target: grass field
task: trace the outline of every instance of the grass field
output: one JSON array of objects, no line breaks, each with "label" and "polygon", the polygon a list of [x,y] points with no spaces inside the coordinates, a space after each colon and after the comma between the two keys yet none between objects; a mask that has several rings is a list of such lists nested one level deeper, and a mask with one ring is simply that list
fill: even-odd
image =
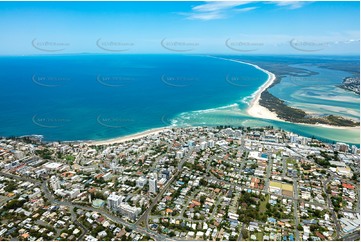
[{"label": "grass field", "polygon": [[266,210],[266,204],[267,204],[269,200],[269,196],[268,193],[265,197],[265,201],[261,201],[259,209],[260,209],[260,213],[264,213]]}]

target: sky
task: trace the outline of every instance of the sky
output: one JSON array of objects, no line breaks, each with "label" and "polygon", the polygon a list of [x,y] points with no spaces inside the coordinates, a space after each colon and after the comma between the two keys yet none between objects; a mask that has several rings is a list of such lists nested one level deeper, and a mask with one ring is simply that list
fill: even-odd
[{"label": "sky", "polygon": [[322,54],[359,55],[360,49],[360,2],[260,2],[250,1],[248,2],[0,2],[0,55],[21,55],[85,53],[119,54],[148,53],[217,54],[313,54]]}]

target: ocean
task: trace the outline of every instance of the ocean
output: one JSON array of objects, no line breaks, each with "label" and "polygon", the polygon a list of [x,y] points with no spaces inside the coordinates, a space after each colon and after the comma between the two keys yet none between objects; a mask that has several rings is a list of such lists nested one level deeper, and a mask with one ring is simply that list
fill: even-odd
[{"label": "ocean", "polygon": [[[314,136],[325,140],[346,142],[359,145],[359,133],[341,130],[256,119],[247,115],[246,110],[253,93],[268,79],[267,74],[249,65],[204,56],[176,55],[84,55],[24,56],[0,57],[1,110],[0,115],[0,136],[16,136],[36,134],[43,135],[46,141],[100,140],[124,136],[154,128],[167,126],[210,125],[256,126],[273,125],[309,137]],[[274,86],[269,90],[276,96],[289,100],[292,106],[304,108],[309,111],[320,111],[318,104],[324,105],[324,109],[334,113],[341,113],[347,116],[359,118],[359,97],[341,89],[334,92],[332,97],[325,95],[339,82],[351,73],[323,68],[317,68],[320,78],[324,75],[335,77],[324,85],[309,86],[303,87],[292,85],[292,79]],[[343,97],[335,103],[333,97]]]}]

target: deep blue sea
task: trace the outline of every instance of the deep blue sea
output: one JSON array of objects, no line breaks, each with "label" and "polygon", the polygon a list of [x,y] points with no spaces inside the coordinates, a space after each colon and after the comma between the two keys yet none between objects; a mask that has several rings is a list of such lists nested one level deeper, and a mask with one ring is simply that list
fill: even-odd
[{"label": "deep blue sea", "polygon": [[[0,136],[17,136],[35,134],[42,134],[45,140],[100,140],[122,136],[154,128],[172,125],[216,125],[223,124],[241,126],[273,125],[308,136],[314,135],[321,138],[352,143],[359,143],[359,138],[353,133],[349,134],[335,130],[284,123],[280,122],[259,120],[248,116],[245,111],[252,94],[267,80],[267,74],[249,65],[203,56],[175,55],[87,55],[34,56],[0,57],[0,81],[1,89]],[[351,99],[350,104],[356,113],[355,102],[359,101],[359,97],[350,95]],[[300,89],[294,88],[289,94],[296,93]],[[328,100],[322,99],[323,104]]]}]

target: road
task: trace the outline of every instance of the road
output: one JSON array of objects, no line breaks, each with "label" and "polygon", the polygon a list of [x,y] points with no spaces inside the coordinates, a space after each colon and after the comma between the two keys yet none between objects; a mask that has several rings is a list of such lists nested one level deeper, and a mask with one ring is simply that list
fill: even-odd
[{"label": "road", "polygon": [[272,167],[273,161],[271,158],[271,154],[269,153],[267,154],[269,158],[268,161],[268,163],[266,169],[265,185],[264,188],[265,191],[268,191],[269,189],[270,180]]},{"label": "road", "polygon": [[[57,201],[49,190],[46,181],[42,182],[33,178],[17,176],[9,173],[0,172],[0,175],[14,179],[31,182],[38,186],[41,186],[43,192],[51,204],[56,204],[66,206],[72,209],[75,208],[79,208],[85,210],[98,212],[113,221],[128,227],[139,233],[145,234],[158,240],[168,240],[172,238],[155,232],[149,229],[148,219],[152,210],[157,204],[171,185],[183,170],[183,165],[189,158],[194,149],[190,149],[178,164],[174,174],[168,182],[164,186],[160,192],[158,193],[149,207],[134,224],[128,222],[112,214],[108,211],[104,209],[99,209],[88,206],[84,206],[74,203],[69,202]],[[329,177],[322,182],[323,190],[327,197],[326,200],[327,204],[326,205],[332,216],[332,219],[336,226],[336,239],[349,240],[353,240],[360,237],[358,231],[352,233],[344,236],[341,230],[341,226],[336,214],[333,209],[330,194],[327,194],[327,187],[331,180],[339,177],[331,172],[328,172]],[[299,232],[297,228],[299,223],[298,208],[300,200],[298,196],[298,178],[294,176],[293,181],[294,194],[292,199],[293,201],[295,229],[295,239],[299,241]],[[264,190],[254,189],[255,190],[268,194],[269,180],[271,174],[272,164],[272,159],[269,159],[266,171],[265,186]],[[83,232],[79,239],[82,239],[88,230],[80,223],[76,220],[76,215],[72,213],[72,219],[75,224],[82,228]],[[229,184],[241,188],[243,191],[246,187],[215,178],[208,178],[208,180],[213,180],[221,182],[224,184]],[[283,159],[283,175],[284,175],[286,163]],[[207,170],[211,169],[209,165],[212,159],[211,160],[207,164]],[[140,226],[144,221],[145,228]],[[285,196],[273,194],[276,196],[284,197]],[[358,211],[353,211],[347,210],[347,212],[356,212]],[[238,239],[241,239],[241,233]],[[0,204],[5,202],[3,200]],[[184,211],[182,210],[181,216]],[[10,200],[10,198],[5,200]]]},{"label": "road", "polygon": [[242,225],[242,227],[239,234],[237,241],[243,241],[243,238],[242,231],[245,227],[243,222]]},{"label": "road", "polygon": [[184,205],[180,213],[176,218],[178,219],[182,219],[184,218],[183,215],[185,211],[188,207],[188,205],[194,197],[200,190],[198,189],[196,189],[189,197],[187,200],[187,201]]},{"label": "road", "polygon": [[[109,219],[115,222],[123,225],[130,228],[139,233],[148,235],[148,236],[152,237],[157,240],[169,240],[170,238],[168,237],[143,228],[135,224],[131,224],[116,216],[111,214],[107,211],[103,209],[94,208],[92,207],[84,206],[69,202],[59,201],[54,198],[47,185],[47,180],[41,183],[37,180],[25,177],[21,177],[16,175],[0,172],[0,175],[19,180],[25,181],[29,181],[40,185],[45,196],[51,204],[55,204],[69,207],[71,209],[78,208],[89,211],[94,211],[99,213],[103,215]],[[83,227],[79,222],[78,224],[82,229]]]},{"label": "road", "polygon": [[13,197],[6,197],[0,196],[4,198],[0,198],[0,206],[1,206],[11,200],[15,198]]},{"label": "road", "polygon": [[346,235],[341,238],[341,240],[346,241],[360,241],[360,230],[356,230],[356,231],[350,234]]},{"label": "road", "polygon": [[[41,226],[48,227],[52,227],[51,225],[46,222],[45,222],[41,220],[36,220],[34,223]],[[59,238],[59,237],[61,233],[62,229],[61,229],[54,227],[54,228],[56,232],[55,236],[53,237],[58,238]]]},{"label": "road", "polygon": [[144,221],[146,229],[149,230],[149,226],[148,219],[149,215],[151,212],[153,208],[159,201],[163,196],[166,190],[167,191],[170,186],[178,176],[181,173],[183,165],[188,159],[191,154],[192,154],[193,150],[193,148],[192,147],[179,163],[177,169],[177,170],[172,177],[166,184],[163,188],[157,195],[149,207],[137,221],[137,222],[134,224],[138,226],[139,225]]},{"label": "road", "polygon": [[[328,171],[327,170],[328,178],[326,179],[327,180],[322,182],[323,187],[323,191],[326,195],[327,199],[326,199],[328,210],[329,211],[331,212],[332,220],[333,220],[335,225],[336,225],[336,237],[333,239],[338,240],[339,240],[341,236],[342,232],[341,230],[341,226],[336,213],[335,212],[331,201],[330,194],[327,193],[327,187],[331,180],[338,179],[340,179],[340,177],[339,177],[332,172]],[[303,157],[303,155],[292,149],[290,149],[294,152],[302,157]],[[315,162],[312,163],[317,166],[319,168],[324,168]]]},{"label": "road", "polygon": [[286,177],[287,171],[287,164],[286,159],[283,158],[282,161],[283,170],[282,171],[282,177]]},{"label": "road", "polygon": [[333,178],[332,174],[330,174],[330,175],[327,179],[327,180],[323,182],[323,191],[326,195],[327,199],[326,200],[328,209],[331,213],[332,218],[336,226],[336,235],[335,239],[338,240],[340,237],[341,231],[341,227],[336,214],[333,208],[332,202],[330,196],[331,195],[327,193],[327,187],[329,183]]},{"label": "road", "polygon": [[296,241],[300,241],[300,239],[298,227],[299,223],[298,210],[298,187],[297,182],[298,182],[296,177],[294,177],[293,180],[294,199],[293,200],[294,221],[295,225],[295,235]]},{"label": "road", "polygon": [[99,213],[106,217],[110,220],[128,227],[134,230],[139,233],[143,234],[147,234],[147,235],[155,238],[158,240],[165,240],[170,239],[166,236],[164,236],[147,230],[134,224],[127,222],[103,209],[95,208],[86,206],[78,205],[73,203],[54,200],[53,203],[56,204],[73,208],[79,208],[85,210],[98,212]]},{"label": "road", "polygon": [[1,172],[0,171],[0,175],[6,177],[14,179],[23,181],[30,182],[34,183],[36,185],[40,185],[41,182],[38,180],[28,177],[23,177],[7,173]]},{"label": "road", "polygon": [[149,207],[143,214],[136,222],[135,225],[139,225],[144,221],[146,228],[149,229],[148,218],[148,217],[152,210],[155,205],[158,204],[159,200],[163,197],[163,195],[165,192],[173,182],[178,175],[179,173],[179,171],[178,170],[166,184],[163,188],[157,195]]},{"label": "road", "polygon": [[78,237],[78,241],[80,241],[84,240],[83,238],[89,231],[85,226],[78,221],[77,216],[74,211],[74,209],[70,209],[71,213],[71,217],[74,224],[78,226],[82,231],[82,234]]}]

